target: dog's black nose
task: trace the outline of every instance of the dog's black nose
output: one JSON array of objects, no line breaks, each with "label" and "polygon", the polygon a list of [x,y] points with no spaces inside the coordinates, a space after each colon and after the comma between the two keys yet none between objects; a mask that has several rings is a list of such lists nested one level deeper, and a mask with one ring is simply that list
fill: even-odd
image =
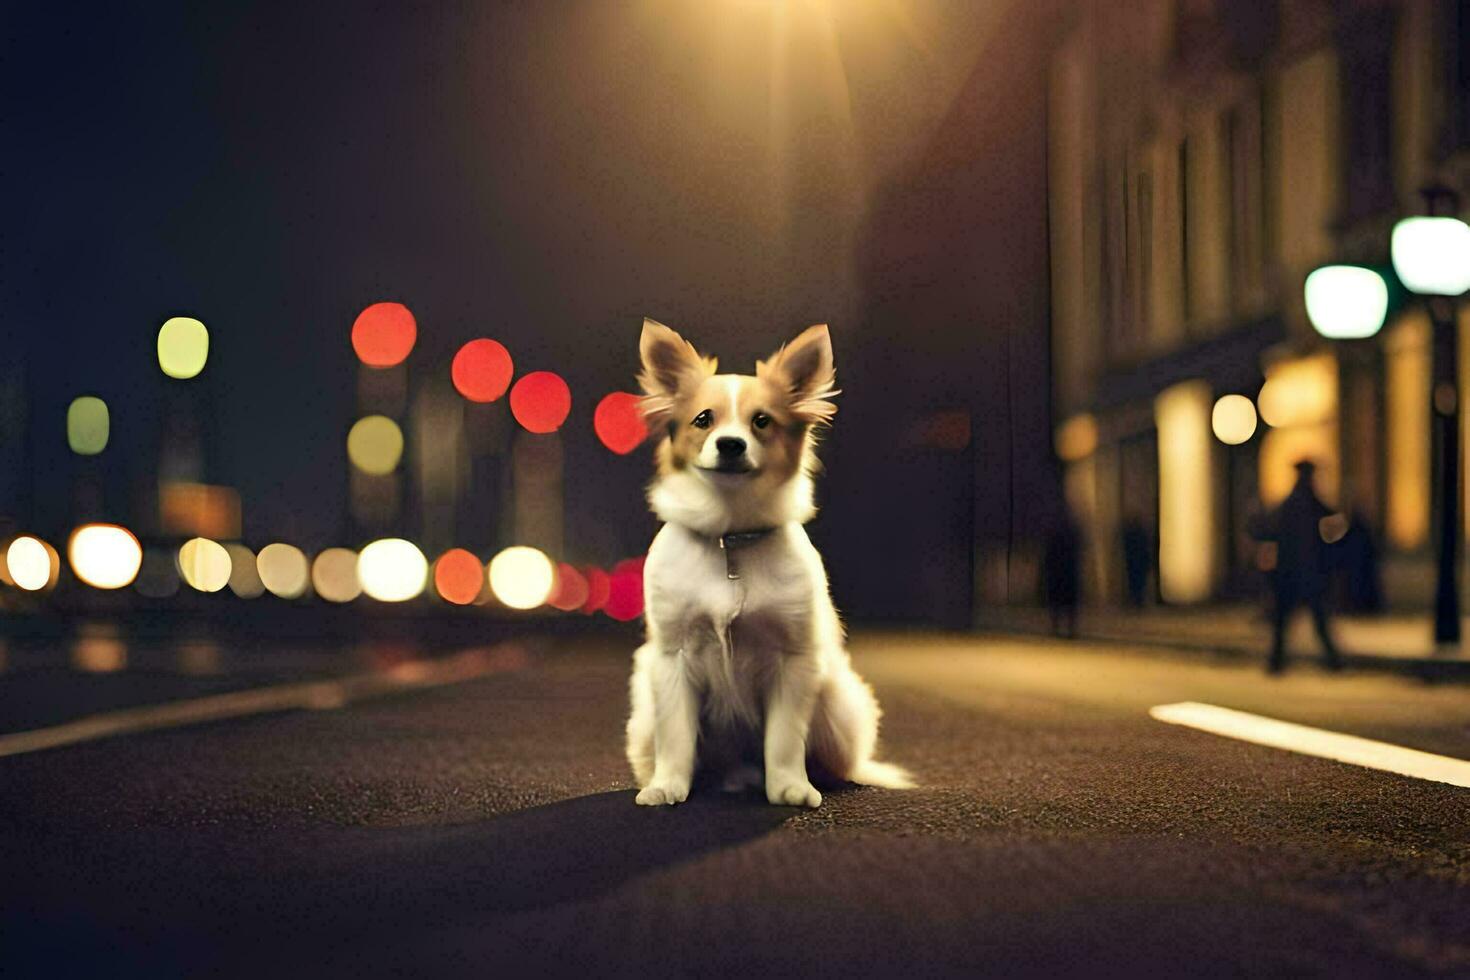
[{"label": "dog's black nose", "polygon": [[747,443],[739,437],[719,437],[716,441],[716,449],[721,457],[737,457],[745,453]]}]

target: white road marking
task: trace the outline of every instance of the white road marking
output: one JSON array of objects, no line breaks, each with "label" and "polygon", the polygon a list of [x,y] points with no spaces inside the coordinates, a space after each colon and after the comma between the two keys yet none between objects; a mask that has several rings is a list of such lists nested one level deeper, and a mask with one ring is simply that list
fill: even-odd
[{"label": "white road marking", "polygon": [[105,738],[256,715],[303,709],[337,709],[353,702],[393,693],[458,683],[524,666],[528,659],[523,648],[512,643],[495,647],[478,649],[436,659],[407,661],[381,671],[328,680],[263,687],[167,703],[100,713],[46,728],[0,735],[0,757],[23,754]]},{"label": "white road marking", "polygon": [[1278,720],[1245,712],[1197,702],[1182,702],[1156,706],[1150,709],[1151,718],[1167,723],[1189,727],[1222,736],[1377,770],[1470,788],[1470,762],[1373,740]]}]

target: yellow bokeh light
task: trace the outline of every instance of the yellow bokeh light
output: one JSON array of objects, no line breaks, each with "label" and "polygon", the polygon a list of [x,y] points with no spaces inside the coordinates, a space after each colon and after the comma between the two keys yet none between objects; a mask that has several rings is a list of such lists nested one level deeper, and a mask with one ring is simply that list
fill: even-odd
[{"label": "yellow bokeh light", "polygon": [[1238,394],[1227,394],[1216,400],[1212,413],[1212,429],[1217,439],[1228,445],[1238,445],[1248,441],[1257,429],[1257,415],[1254,404],[1248,397]]},{"label": "yellow bokeh light", "polygon": [[225,546],[230,556],[232,565],[228,586],[237,597],[251,599],[260,596],[264,590],[264,586],[258,574],[255,554],[247,547],[236,542]]},{"label": "yellow bokeh light", "polygon": [[1177,384],[1161,392],[1154,400],[1159,459],[1159,587],[1165,601],[1184,603],[1201,601],[1209,597],[1213,584],[1216,532],[1210,434],[1211,394],[1208,383],[1196,380]]},{"label": "yellow bokeh light", "polygon": [[1098,429],[1094,416],[1085,413],[1071,417],[1057,429],[1055,437],[1055,447],[1058,457],[1067,462],[1077,461],[1090,455],[1095,451],[1098,440]]},{"label": "yellow bokeh light", "polygon": [[313,588],[320,597],[330,602],[341,603],[351,602],[361,594],[362,588],[358,578],[358,557],[355,551],[344,548],[329,548],[318,554],[312,566],[311,577]]},{"label": "yellow bokeh light", "polygon": [[136,537],[126,528],[110,524],[89,524],[80,527],[73,532],[68,544],[68,560],[74,572],[81,581],[98,589],[117,589],[129,585],[137,575],[142,561],[142,548]]},{"label": "yellow bokeh light", "polygon": [[210,593],[218,592],[225,588],[231,578],[232,564],[231,556],[224,546],[207,538],[197,537],[185,542],[180,548],[178,557],[180,573],[187,584],[198,591]]},{"label": "yellow bokeh light", "polygon": [[380,601],[395,602],[413,599],[424,591],[428,574],[428,563],[422,552],[412,543],[402,539],[391,538],[377,540],[364,547],[358,558],[358,578],[364,592],[369,596]]},{"label": "yellow bokeh light", "polygon": [[266,589],[280,598],[291,599],[297,598],[304,594],[309,583],[309,563],[304,553],[294,546],[277,542],[262,548],[257,558],[257,570],[261,581]]},{"label": "yellow bokeh light", "polygon": [[363,472],[373,475],[385,475],[394,471],[401,458],[404,442],[402,432],[396,422],[386,416],[372,415],[358,420],[350,430],[347,443],[349,457],[353,465]]},{"label": "yellow bokeh light", "polygon": [[1319,423],[1333,418],[1336,414],[1338,391],[1336,360],[1329,352],[1282,362],[1269,369],[1266,380],[1257,399],[1261,421],[1275,428]]},{"label": "yellow bokeh light", "polygon": [[103,400],[94,396],[81,396],[72,401],[68,409],[66,422],[68,445],[73,452],[79,455],[96,455],[104,450],[110,438],[110,416],[108,407]]},{"label": "yellow bokeh light", "polygon": [[489,568],[489,582],[495,597],[506,606],[517,609],[530,609],[545,604],[557,584],[555,566],[547,556],[537,549],[526,546],[515,546],[503,550],[492,559]]},{"label": "yellow bokeh light", "polygon": [[190,317],[173,317],[163,323],[157,337],[157,354],[160,367],[165,374],[175,379],[188,379],[197,376],[204,368],[208,359],[209,341],[208,330],[201,321]]},{"label": "yellow bokeh light", "polygon": [[58,570],[55,552],[46,543],[35,537],[21,536],[12,541],[6,553],[6,565],[10,580],[18,587],[27,591],[40,591],[54,584]]}]

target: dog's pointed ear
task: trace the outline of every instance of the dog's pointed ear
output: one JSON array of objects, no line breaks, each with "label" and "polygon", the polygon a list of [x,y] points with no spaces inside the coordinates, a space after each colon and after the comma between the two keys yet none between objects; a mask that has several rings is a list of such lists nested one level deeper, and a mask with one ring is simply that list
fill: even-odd
[{"label": "dog's pointed ear", "polygon": [[715,359],[701,356],[690,343],[672,329],[651,319],[644,319],[640,342],[641,372],[637,378],[646,396],[639,403],[649,427],[656,430],[666,424],[672,412],[674,401],[680,392],[689,388],[715,373],[718,364]]},{"label": "dog's pointed ear", "polygon": [[831,398],[836,395],[834,361],[829,329],[824,323],[808,328],[792,341],[773,354],[768,360],[757,363],[757,375],[787,394],[789,411],[801,421],[812,423],[828,423],[837,410]]}]

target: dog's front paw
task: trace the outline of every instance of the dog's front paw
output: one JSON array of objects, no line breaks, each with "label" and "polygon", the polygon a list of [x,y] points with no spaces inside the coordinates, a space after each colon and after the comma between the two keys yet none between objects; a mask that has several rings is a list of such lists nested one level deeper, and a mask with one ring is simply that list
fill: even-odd
[{"label": "dog's front paw", "polygon": [[687,799],[689,789],[687,785],[679,786],[663,783],[654,783],[640,790],[636,797],[637,805],[652,806],[671,805],[683,802]]},{"label": "dog's front paw", "polygon": [[814,788],[806,778],[791,778],[778,780],[768,780],[766,789],[769,803],[778,805],[802,806],[812,808],[820,806],[822,799],[820,792]]}]

